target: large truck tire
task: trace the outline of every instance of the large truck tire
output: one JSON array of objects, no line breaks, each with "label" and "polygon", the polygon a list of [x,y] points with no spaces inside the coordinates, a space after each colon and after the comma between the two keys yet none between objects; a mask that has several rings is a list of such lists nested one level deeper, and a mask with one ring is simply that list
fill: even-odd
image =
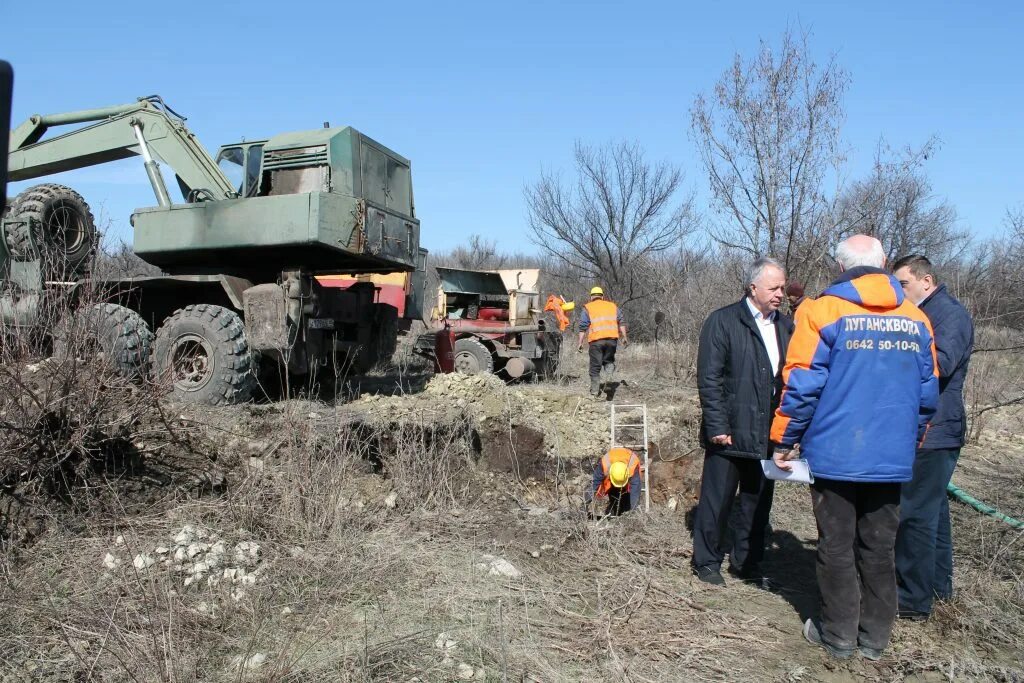
[{"label": "large truck tire", "polygon": [[158,380],[171,381],[173,397],[179,401],[211,405],[225,405],[242,403],[251,399],[257,386],[256,361],[246,338],[243,322],[237,313],[221,306],[208,304],[197,304],[180,309],[164,321],[157,331],[153,359],[154,372]]},{"label": "large truck tire", "polygon": [[489,349],[478,339],[471,337],[465,337],[456,340],[454,348],[454,359],[455,371],[462,374],[494,373],[494,359]]},{"label": "large truck tire", "polygon": [[[48,278],[76,279],[85,272],[98,240],[98,236],[93,215],[86,201],[71,188],[56,184],[42,184],[28,188],[16,197],[8,213],[8,246],[12,254],[19,259],[32,258],[33,240],[44,261]],[[36,233],[30,235],[34,226]]]},{"label": "large truck tire", "polygon": [[107,303],[92,305],[75,313],[69,323],[60,329],[54,340],[54,355],[60,359],[73,355],[77,357],[99,354],[107,365],[118,374],[133,381],[138,381],[146,377],[154,335],[143,318],[133,310],[116,304]]}]

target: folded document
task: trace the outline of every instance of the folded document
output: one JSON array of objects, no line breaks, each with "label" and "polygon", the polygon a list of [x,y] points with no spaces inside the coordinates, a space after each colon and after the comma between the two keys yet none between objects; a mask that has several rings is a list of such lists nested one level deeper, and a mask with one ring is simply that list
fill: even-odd
[{"label": "folded document", "polygon": [[793,468],[788,471],[781,469],[770,459],[760,461],[765,475],[768,479],[804,483],[814,483],[814,478],[811,472],[807,461],[803,458],[786,462]]}]

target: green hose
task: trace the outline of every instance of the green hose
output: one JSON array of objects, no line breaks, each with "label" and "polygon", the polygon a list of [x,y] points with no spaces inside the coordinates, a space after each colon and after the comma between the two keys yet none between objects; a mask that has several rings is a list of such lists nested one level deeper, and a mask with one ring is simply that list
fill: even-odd
[{"label": "green hose", "polygon": [[947,493],[954,498],[972,507],[978,511],[1004,522],[1016,529],[1024,529],[1024,521],[1019,520],[1008,516],[1000,512],[994,508],[982,502],[968,494],[950,482],[947,486]]}]

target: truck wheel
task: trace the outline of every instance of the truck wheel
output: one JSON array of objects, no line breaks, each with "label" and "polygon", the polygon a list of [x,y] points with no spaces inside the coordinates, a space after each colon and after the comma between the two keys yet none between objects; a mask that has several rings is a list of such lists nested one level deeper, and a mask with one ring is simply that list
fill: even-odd
[{"label": "truck wheel", "polygon": [[[45,261],[48,275],[68,279],[77,278],[85,269],[97,242],[97,231],[92,213],[87,203],[77,192],[63,185],[51,184],[41,184],[27,189],[16,197],[7,216],[9,222],[8,241],[11,252],[16,258],[31,258],[33,240]],[[36,232],[30,235],[32,226],[36,227]]]},{"label": "truck wheel", "polygon": [[157,379],[171,380],[174,398],[186,402],[219,405],[243,403],[251,399],[257,383],[255,360],[247,342],[241,318],[234,312],[218,305],[198,304],[179,309],[163,323],[157,331],[153,363]]},{"label": "truck wheel", "polygon": [[492,373],[494,369],[494,361],[490,351],[479,339],[469,337],[456,340],[454,348],[454,362],[456,373],[465,374]]},{"label": "truck wheel", "polygon": [[154,336],[144,319],[136,312],[123,306],[108,303],[93,305],[76,313],[71,327],[60,330],[54,341],[54,354],[58,357],[89,355],[100,353],[112,369],[120,375],[134,381],[145,377]]}]

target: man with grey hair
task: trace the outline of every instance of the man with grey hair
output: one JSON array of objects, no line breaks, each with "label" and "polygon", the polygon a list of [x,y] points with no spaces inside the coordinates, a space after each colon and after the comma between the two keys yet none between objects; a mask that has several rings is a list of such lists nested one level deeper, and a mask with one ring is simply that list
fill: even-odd
[{"label": "man with grey hair", "polygon": [[932,328],[924,313],[906,298],[898,280],[882,269],[886,257],[877,238],[856,234],[840,244],[836,254],[842,274],[816,299],[802,304],[783,370],[784,389],[771,430],[775,465],[787,470],[797,444],[812,473],[811,496],[819,534],[816,569],[821,602],[821,619],[807,619],[802,630],[806,639],[838,658],[847,658],[858,650],[865,657],[877,661],[888,645],[898,606],[894,548],[899,522],[900,486],[911,479],[916,447],[937,407],[938,386]]},{"label": "man with grey hair", "polygon": [[769,434],[771,417],[781,395],[781,369],[794,323],[777,310],[784,299],[785,271],[774,259],[760,258],[750,264],[745,280],[743,299],[711,313],[702,327],[698,349],[697,372],[702,415],[701,438],[705,451],[700,497],[694,521],[693,571],[699,580],[716,586],[725,584],[720,570],[724,557],[722,536],[729,523],[731,510],[738,491],[738,506],[729,566],[730,573],[745,581],[760,583],[762,579],[760,564],[764,553],[766,533],[773,494],[773,483],[765,478],[759,461],[771,457]]}]

